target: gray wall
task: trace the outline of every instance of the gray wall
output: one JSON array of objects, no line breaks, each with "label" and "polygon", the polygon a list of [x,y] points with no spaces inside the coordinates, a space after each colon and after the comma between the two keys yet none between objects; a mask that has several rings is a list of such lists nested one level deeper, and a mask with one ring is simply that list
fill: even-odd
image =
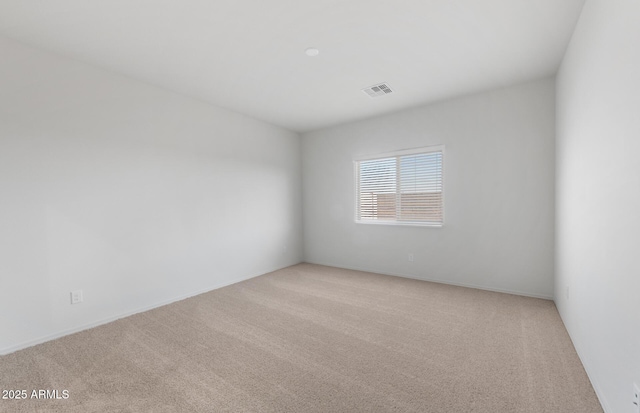
[{"label": "gray wall", "polygon": [[[0,354],[118,317],[299,262],[302,258],[300,141],[297,134],[136,81],[0,38],[1,73],[0,80],[0,221]],[[85,302],[71,306],[69,293],[82,288]]]},{"label": "gray wall", "polygon": [[557,235],[556,304],[578,352],[606,411],[610,413],[634,413],[632,402],[632,382],[640,382],[640,238],[640,2],[634,0],[588,0],[578,24],[557,78]]},{"label": "gray wall", "polygon": [[[553,295],[555,87],[553,78],[448,101],[373,119],[348,124],[303,135],[304,261],[348,268],[359,269],[549,298]],[[381,153],[435,144],[445,144],[445,225],[441,228],[370,225],[354,223],[354,192],[353,159],[363,155]],[[408,253],[414,254],[414,262],[409,262]]]}]

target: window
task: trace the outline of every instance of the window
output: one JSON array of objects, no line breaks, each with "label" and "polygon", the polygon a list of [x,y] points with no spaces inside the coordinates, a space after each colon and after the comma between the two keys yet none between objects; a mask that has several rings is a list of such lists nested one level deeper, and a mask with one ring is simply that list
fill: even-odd
[{"label": "window", "polygon": [[443,222],[443,164],[444,146],[434,146],[363,158],[355,161],[356,187],[356,223],[366,223],[409,225],[441,226]]}]

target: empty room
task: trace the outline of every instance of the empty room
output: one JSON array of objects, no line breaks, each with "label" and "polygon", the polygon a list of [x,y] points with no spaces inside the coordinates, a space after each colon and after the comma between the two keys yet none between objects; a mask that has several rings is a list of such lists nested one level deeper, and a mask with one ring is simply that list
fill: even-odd
[{"label": "empty room", "polygon": [[0,412],[317,412],[640,413],[640,122],[640,0],[270,0],[0,1]]}]

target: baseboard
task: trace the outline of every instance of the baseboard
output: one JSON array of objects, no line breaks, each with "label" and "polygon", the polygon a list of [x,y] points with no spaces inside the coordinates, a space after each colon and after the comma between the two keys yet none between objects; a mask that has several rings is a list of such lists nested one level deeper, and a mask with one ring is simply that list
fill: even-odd
[{"label": "baseboard", "polygon": [[562,313],[558,309],[558,312],[566,330],[569,337],[578,356],[597,397],[603,409],[604,413],[613,413],[613,410],[609,406],[605,396],[601,389],[601,387],[590,369],[589,365],[585,362],[585,358],[583,356],[584,353],[580,346],[576,342],[573,338],[562,317]]},{"label": "baseboard", "polygon": [[306,263],[333,267],[351,270],[375,273],[379,274],[399,277],[443,284],[462,287],[472,288],[482,290],[509,294],[549,300],[553,301],[553,296],[550,296],[538,294],[518,291],[494,288],[471,284],[450,282],[451,281],[425,277],[421,277],[409,274],[390,272],[385,272],[369,268],[353,267],[322,262],[311,261],[305,260]]},{"label": "baseboard", "polygon": [[[271,272],[287,267],[282,267],[263,271],[257,274],[252,274],[234,279],[223,283],[218,283],[211,286],[150,305],[142,307],[89,323],[22,342],[12,346],[0,349],[0,356],[6,355],[26,348],[82,331],[115,321],[135,314],[147,311],[201,294],[256,277]],[[392,276],[464,287],[496,292],[518,295],[549,300],[553,300],[553,297],[510,290],[491,288],[471,284],[450,282],[448,281],[425,277],[420,277],[408,274],[385,272],[380,271],[370,268],[356,267],[352,267],[323,262],[305,261],[307,263],[359,271],[369,272]]]},{"label": "baseboard", "polygon": [[154,304],[127,311],[116,315],[78,326],[22,342],[12,346],[0,349],[0,357],[36,345],[59,338],[106,324],[132,315],[144,312],[211,291],[234,284],[281,269],[289,267],[289,266],[263,271],[259,273],[240,277],[223,283],[218,283],[208,287],[177,296]]}]

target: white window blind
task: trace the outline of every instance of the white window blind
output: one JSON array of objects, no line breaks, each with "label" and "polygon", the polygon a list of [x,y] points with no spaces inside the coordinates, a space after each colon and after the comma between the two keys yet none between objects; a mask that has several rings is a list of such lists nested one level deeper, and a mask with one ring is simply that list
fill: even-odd
[{"label": "white window blind", "polygon": [[375,223],[441,226],[443,222],[443,162],[444,148],[440,146],[398,152],[355,161],[356,183],[356,221],[360,223]]}]

